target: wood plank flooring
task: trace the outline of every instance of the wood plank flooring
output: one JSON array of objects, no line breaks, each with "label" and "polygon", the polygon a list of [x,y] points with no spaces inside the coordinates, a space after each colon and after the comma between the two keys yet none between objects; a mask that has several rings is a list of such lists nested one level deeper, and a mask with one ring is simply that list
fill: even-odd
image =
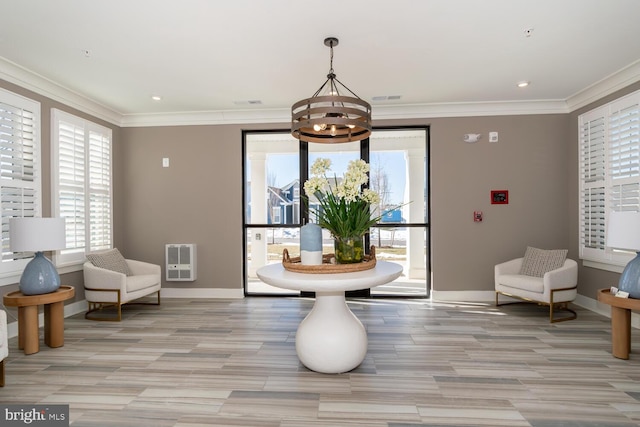
[{"label": "wood plank flooring", "polygon": [[41,352],[26,357],[17,347],[17,338],[12,338],[6,366],[6,386],[0,389],[0,403],[70,404],[71,425],[79,427],[143,426],[164,427],[231,426],[270,427],[324,427],[331,426],[388,427],[447,426],[616,427],[640,425],[640,333],[633,329],[631,360],[625,361],[611,357],[609,319],[578,307],[578,320],[549,325],[547,309],[529,303],[497,307],[490,304],[440,303],[423,300],[351,300],[349,305],[368,330],[369,349],[363,365],[348,373],[336,375],[313,373],[300,364],[295,353],[295,332],[299,323],[312,307],[312,300],[296,298],[251,298],[240,300],[198,300],[164,299],[161,307],[134,305],[124,307],[123,322],[93,322],[78,315],[65,320],[65,346],[54,350],[41,343]]}]

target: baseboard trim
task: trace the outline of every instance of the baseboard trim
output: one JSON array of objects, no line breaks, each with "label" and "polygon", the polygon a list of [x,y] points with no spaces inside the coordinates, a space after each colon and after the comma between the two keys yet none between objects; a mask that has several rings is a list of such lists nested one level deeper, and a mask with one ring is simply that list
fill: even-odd
[{"label": "baseboard trim", "polygon": [[[219,288],[161,288],[161,298],[194,298],[241,299],[245,297],[242,289]],[[495,300],[495,291],[439,291],[433,290],[431,298],[434,301],[480,303],[493,304]],[[578,294],[573,304],[607,317],[611,317],[609,306],[591,298]],[[88,307],[86,300],[82,300],[65,305],[64,316],[69,317],[86,311]],[[17,319],[13,321],[8,323],[8,337],[12,338],[18,335]],[[631,326],[640,330],[640,315],[632,312]],[[44,313],[39,313],[39,327],[44,326]],[[7,312],[9,318],[14,317]]]},{"label": "baseboard trim", "polygon": [[[161,298],[192,298],[196,299],[203,298],[234,299],[239,299],[244,298],[244,293],[242,289],[238,289],[220,288],[216,289],[206,288],[161,288]],[[69,317],[77,314],[86,312],[88,308],[88,304],[86,300],[81,300],[65,305],[64,310],[64,318]],[[8,317],[7,332],[8,338],[18,337],[18,325],[17,320],[12,313],[7,312]],[[44,313],[40,313],[38,317],[39,328],[44,326]]]},{"label": "baseboard trim", "polygon": [[[572,302],[574,304],[609,318],[611,317],[611,307],[608,305],[600,302],[595,299],[589,298],[582,295],[577,295],[576,299]],[[632,311],[631,316],[631,325],[632,327],[640,329],[640,315]]]},{"label": "baseboard trim", "polygon": [[444,291],[432,290],[431,295],[431,299],[434,301],[459,302],[495,302],[495,291]]},{"label": "baseboard trim", "polygon": [[232,288],[161,288],[161,298],[206,298],[229,299],[240,299],[244,298],[244,292],[242,289]]},{"label": "baseboard trim", "polygon": [[[495,303],[495,291],[440,291],[432,290],[432,301],[455,302]],[[576,305],[594,312],[609,318],[611,317],[610,306],[599,302],[595,299],[578,294],[576,298],[572,303]],[[640,314],[632,312],[631,319],[631,326],[640,329]],[[510,297],[505,296],[500,296],[501,301]]]}]

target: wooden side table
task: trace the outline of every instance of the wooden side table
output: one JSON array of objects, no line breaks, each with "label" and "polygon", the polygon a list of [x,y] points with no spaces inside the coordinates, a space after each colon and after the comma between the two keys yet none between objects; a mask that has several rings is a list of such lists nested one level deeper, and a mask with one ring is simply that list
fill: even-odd
[{"label": "wooden side table", "polygon": [[75,291],[73,287],[64,285],[54,292],[37,295],[25,295],[18,291],[11,292],[3,296],[4,305],[10,307],[18,307],[18,336],[19,348],[24,350],[25,355],[39,352],[38,317],[38,305],[44,305],[44,321],[45,343],[48,347],[56,348],[64,345],[64,301],[74,297]]},{"label": "wooden side table", "polygon": [[629,354],[631,350],[631,311],[634,310],[640,311],[640,299],[624,298],[619,298],[611,295],[609,287],[598,291],[598,301],[607,304],[611,306],[611,322],[612,344],[612,353],[614,357],[622,359],[629,359]]}]

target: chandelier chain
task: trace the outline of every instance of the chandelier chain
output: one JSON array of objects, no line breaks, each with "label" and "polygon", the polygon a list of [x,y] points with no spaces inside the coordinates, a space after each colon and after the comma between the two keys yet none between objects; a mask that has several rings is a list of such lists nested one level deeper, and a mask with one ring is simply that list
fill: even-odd
[{"label": "chandelier chain", "polygon": [[334,74],[333,63],[333,42],[331,42],[330,45],[330,68],[329,72],[332,76]]}]

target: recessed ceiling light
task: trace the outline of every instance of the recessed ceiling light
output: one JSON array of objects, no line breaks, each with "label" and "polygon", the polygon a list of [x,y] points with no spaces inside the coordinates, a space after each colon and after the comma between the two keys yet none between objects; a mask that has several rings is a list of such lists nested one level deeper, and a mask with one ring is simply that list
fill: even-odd
[{"label": "recessed ceiling light", "polygon": [[372,99],[374,101],[382,101],[393,100],[397,100],[401,99],[401,95],[383,95],[381,96],[373,96]]},{"label": "recessed ceiling light", "polygon": [[517,82],[517,86],[521,88],[527,87],[530,83],[529,81],[522,81],[518,83]]},{"label": "recessed ceiling light", "polygon": [[262,101],[260,100],[238,100],[233,102],[236,105],[262,105]]},{"label": "recessed ceiling light", "polygon": [[162,97],[157,95],[153,95],[152,97],[151,95],[151,99],[155,101],[161,101],[162,99]]}]

